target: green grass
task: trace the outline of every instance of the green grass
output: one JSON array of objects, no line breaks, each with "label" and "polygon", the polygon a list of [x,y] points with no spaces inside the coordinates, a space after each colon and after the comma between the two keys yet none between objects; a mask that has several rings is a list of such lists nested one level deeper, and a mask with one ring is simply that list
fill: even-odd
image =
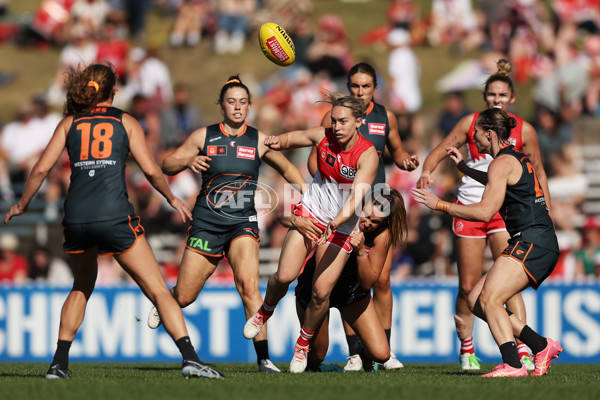
[{"label": "green grass", "polygon": [[[183,399],[187,398],[232,400],[237,399],[401,399],[498,399],[507,400],[515,398],[542,399],[597,399],[600,393],[600,365],[571,365],[556,363],[547,376],[536,378],[506,379],[482,379],[476,374],[463,374],[457,365],[443,364],[408,364],[402,371],[380,371],[376,373],[349,373],[259,374],[254,364],[220,364],[216,366],[228,377],[226,381],[206,380],[186,380],[181,376],[179,366],[174,364],[102,364],[72,363],[70,367],[72,371],[72,379],[51,381],[42,379],[48,364],[0,364],[1,399],[42,399],[46,400],[91,399]],[[491,370],[492,364],[482,366],[484,372]],[[280,365],[283,370],[287,365]]]}]

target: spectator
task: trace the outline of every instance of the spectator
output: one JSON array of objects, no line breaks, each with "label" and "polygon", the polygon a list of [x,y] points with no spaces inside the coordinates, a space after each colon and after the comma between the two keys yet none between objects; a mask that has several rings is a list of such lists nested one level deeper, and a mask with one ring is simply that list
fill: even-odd
[{"label": "spectator", "polygon": [[13,283],[20,284],[25,282],[27,278],[28,268],[28,264],[26,258],[21,254],[17,252],[19,245],[17,237],[11,233],[3,233],[0,237],[0,283]]},{"label": "spectator", "polygon": [[82,24],[75,24],[70,27],[69,32],[68,44],[61,50],[59,61],[59,65],[53,81],[47,92],[47,100],[54,105],[62,105],[65,99],[64,82],[65,75],[69,68],[73,68],[78,69],[86,66],[94,62],[97,56],[97,44],[89,27]]},{"label": "spectator", "polygon": [[435,147],[439,141],[447,136],[457,124],[461,118],[473,112],[466,106],[463,92],[459,91],[450,91],[443,94],[443,108],[438,118],[437,127],[431,147]]},{"label": "spectator", "polygon": [[345,27],[341,19],[337,16],[333,14],[327,14],[318,19],[315,38],[307,50],[306,54],[309,68],[313,74],[325,73],[332,79],[336,81],[340,81],[340,87],[345,81],[347,72],[353,64],[351,52]]},{"label": "spectator", "polygon": [[254,12],[256,8],[256,0],[220,0],[218,3],[218,29],[214,38],[215,53],[220,54],[229,53],[236,54],[240,53],[243,49],[246,37],[249,32],[250,22],[249,18]]},{"label": "spectator", "polygon": [[185,41],[189,47],[194,47],[200,43],[203,27],[205,17],[208,10],[207,5],[205,0],[183,0],[179,5],[177,9],[177,13],[173,29],[170,36],[170,44],[175,47],[183,45]]},{"label": "spectator", "polygon": [[293,27],[288,32],[294,44],[295,50],[295,65],[301,67],[306,67],[309,61],[307,55],[308,50],[315,39],[315,37],[311,22],[311,15],[308,13],[301,13],[295,18]]},{"label": "spectator", "polygon": [[160,114],[151,105],[151,101],[142,94],[135,94],[131,102],[131,106],[129,112],[140,124],[146,137],[146,141],[151,152],[156,156],[163,148],[160,137]]},{"label": "spectator", "polygon": [[174,92],[174,101],[160,116],[161,123],[160,136],[165,148],[170,148],[177,147],[182,144],[189,134],[203,125],[203,119],[199,110],[190,104],[190,89],[189,85],[180,83],[175,85]]},{"label": "spectator", "polygon": [[24,183],[31,169],[48,143],[53,131],[44,130],[42,123],[35,117],[33,107],[30,102],[23,105],[18,109],[16,120],[5,125],[0,140],[0,145],[1,149],[4,153],[4,158],[8,160],[9,172],[12,183]]},{"label": "spectator", "polygon": [[120,33],[120,23],[116,19],[108,18],[101,28],[100,37],[97,46],[97,52],[96,59],[101,62],[108,62],[113,65],[116,69],[120,82],[126,82],[127,74],[127,58],[130,48],[130,42],[122,37]]},{"label": "spectator", "polygon": [[456,50],[461,51],[469,51],[478,47],[484,40],[484,36],[479,26],[471,4],[471,0],[432,0],[431,23],[428,33],[428,39],[430,44],[434,46],[441,45],[454,45]]},{"label": "spectator", "polygon": [[53,284],[65,285],[73,283],[73,274],[68,264],[63,259],[53,256],[52,252],[47,247],[35,247],[31,253],[29,263],[29,279],[36,281],[41,281]]},{"label": "spectator", "polygon": [[173,95],[173,91],[170,74],[168,67],[159,57],[158,53],[158,49],[154,48],[145,49],[137,47],[130,50],[127,64],[128,76],[127,83],[117,95],[118,103],[117,107],[126,107],[132,100],[135,95],[140,94],[144,96],[148,102],[148,107],[155,111],[163,110],[172,101]]},{"label": "spectator", "polygon": [[592,215],[588,215],[585,220],[585,223],[582,228],[583,237],[580,249],[576,251],[577,275],[580,276],[585,276],[600,277],[600,226],[599,228],[597,217]]},{"label": "spectator", "polygon": [[409,32],[403,29],[393,29],[388,36],[388,43],[392,49],[389,56],[388,63],[388,70],[390,77],[389,92],[391,108],[396,113],[402,112],[412,114],[416,113],[421,107],[422,100],[419,84],[419,80],[421,72],[419,62],[416,56],[410,47],[410,36]]}]

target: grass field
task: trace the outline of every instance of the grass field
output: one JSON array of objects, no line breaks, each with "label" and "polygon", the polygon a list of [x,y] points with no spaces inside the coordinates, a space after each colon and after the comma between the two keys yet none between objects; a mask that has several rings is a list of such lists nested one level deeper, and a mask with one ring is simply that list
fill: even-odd
[{"label": "grass field", "polygon": [[[186,380],[181,376],[179,366],[174,364],[103,364],[71,363],[72,379],[51,381],[42,378],[47,368],[47,364],[0,364],[0,398],[5,399],[90,400],[95,399],[183,399],[192,398],[211,399],[347,399],[481,399],[542,399],[546,400],[559,399],[598,399],[600,395],[600,365],[570,365],[557,362],[548,375],[538,378],[500,379],[482,379],[476,374],[463,374],[457,365],[443,364],[410,364],[400,371],[380,371],[376,373],[348,373],[260,374],[254,365],[244,364],[220,364],[216,366],[228,377],[226,381],[206,380]],[[492,364],[482,365],[483,372],[491,370]],[[277,365],[284,370],[287,365]]]}]

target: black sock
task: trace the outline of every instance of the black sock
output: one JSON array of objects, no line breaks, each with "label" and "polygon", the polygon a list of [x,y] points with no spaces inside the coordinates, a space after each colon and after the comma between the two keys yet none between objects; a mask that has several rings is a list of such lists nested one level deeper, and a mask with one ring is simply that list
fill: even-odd
[{"label": "black sock", "polygon": [[516,343],[513,341],[509,341],[499,346],[503,362],[515,368],[521,368],[522,366],[519,359],[518,354]]},{"label": "black sock", "polygon": [[199,362],[199,358],[190,340],[189,336],[185,336],[175,341],[175,345],[176,344],[184,360]]},{"label": "black sock", "polygon": [[63,340],[58,340],[57,345],[57,349],[55,353],[54,358],[51,365],[59,364],[61,370],[65,370],[68,369],[68,364],[69,352],[72,342]]},{"label": "black sock", "polygon": [[546,338],[540,335],[534,331],[527,325],[525,325],[518,337],[519,339],[529,347],[534,355],[540,352],[545,349],[548,344]]},{"label": "black sock", "polygon": [[359,352],[361,346],[359,337],[356,335],[347,335],[346,337],[349,349],[349,354],[350,356],[357,355]]},{"label": "black sock", "polygon": [[269,359],[268,340],[259,340],[261,341],[256,341],[254,342],[254,346],[257,357],[257,364],[260,364],[260,361],[264,359]]},{"label": "black sock", "polygon": [[387,338],[388,345],[390,345],[391,333],[391,328],[389,329],[385,329],[386,338]]}]

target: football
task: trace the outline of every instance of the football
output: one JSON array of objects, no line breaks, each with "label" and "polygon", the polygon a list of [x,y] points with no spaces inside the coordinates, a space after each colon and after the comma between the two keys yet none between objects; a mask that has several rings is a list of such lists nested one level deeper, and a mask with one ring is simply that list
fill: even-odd
[{"label": "football", "polygon": [[259,32],[259,43],[264,54],[270,61],[280,66],[289,66],[295,61],[295,48],[291,39],[284,29],[280,25],[270,22],[261,25]]}]

